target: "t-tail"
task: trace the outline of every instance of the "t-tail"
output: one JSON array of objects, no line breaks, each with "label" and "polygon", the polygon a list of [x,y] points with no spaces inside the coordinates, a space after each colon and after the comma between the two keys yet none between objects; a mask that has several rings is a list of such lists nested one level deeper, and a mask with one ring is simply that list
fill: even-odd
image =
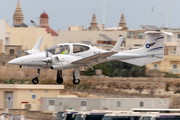
[{"label": "t-tail", "polygon": [[148,35],[148,37],[143,47],[138,49],[132,50],[126,52],[125,50],[125,53],[137,54],[145,56],[141,58],[136,58],[124,60],[119,60],[121,61],[136,65],[140,66],[144,66],[143,65],[151,63],[160,61],[164,59],[164,34],[173,35],[172,33],[156,31],[148,31],[144,33]]}]

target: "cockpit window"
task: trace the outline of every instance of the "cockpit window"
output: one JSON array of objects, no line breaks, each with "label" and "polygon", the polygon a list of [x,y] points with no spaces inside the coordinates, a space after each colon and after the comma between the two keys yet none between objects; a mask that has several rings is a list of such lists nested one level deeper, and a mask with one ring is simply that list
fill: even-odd
[{"label": "cockpit window", "polygon": [[73,53],[83,52],[86,51],[90,49],[88,46],[81,45],[77,45],[73,44]]},{"label": "cockpit window", "polygon": [[69,54],[70,48],[70,46],[68,45],[57,45],[53,46],[46,50],[48,51],[54,55],[55,54]]}]

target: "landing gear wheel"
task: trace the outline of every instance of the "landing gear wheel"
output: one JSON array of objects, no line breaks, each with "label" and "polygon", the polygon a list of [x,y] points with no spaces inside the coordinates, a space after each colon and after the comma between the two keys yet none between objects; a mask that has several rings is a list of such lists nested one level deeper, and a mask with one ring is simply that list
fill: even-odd
[{"label": "landing gear wheel", "polygon": [[73,79],[73,83],[76,85],[78,85],[80,82],[80,80],[78,79]]},{"label": "landing gear wheel", "polygon": [[39,82],[38,78],[36,77],[37,78],[33,78],[32,81],[33,84],[38,84]]},{"label": "landing gear wheel", "polygon": [[61,77],[57,77],[56,81],[58,84],[62,84],[63,82],[63,78]]}]

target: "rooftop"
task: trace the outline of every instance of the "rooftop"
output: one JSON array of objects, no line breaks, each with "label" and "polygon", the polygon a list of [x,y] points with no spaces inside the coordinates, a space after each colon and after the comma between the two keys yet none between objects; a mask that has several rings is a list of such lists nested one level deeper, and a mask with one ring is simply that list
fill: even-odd
[{"label": "rooftop", "polygon": [[64,85],[42,85],[38,84],[40,85],[26,84],[0,84],[0,89],[37,89],[41,90],[39,89],[53,90],[60,89],[64,89]]}]

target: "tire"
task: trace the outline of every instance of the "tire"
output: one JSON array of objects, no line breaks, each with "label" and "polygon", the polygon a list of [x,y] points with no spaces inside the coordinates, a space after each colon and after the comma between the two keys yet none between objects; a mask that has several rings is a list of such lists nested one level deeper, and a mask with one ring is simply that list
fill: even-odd
[{"label": "tire", "polygon": [[78,85],[80,82],[80,80],[78,79],[73,79],[73,83],[76,85]]},{"label": "tire", "polygon": [[38,84],[39,82],[38,78],[36,77],[37,78],[33,78],[32,81],[33,84]]},{"label": "tire", "polygon": [[63,78],[62,77],[58,77],[56,80],[56,81],[58,84],[62,84],[63,82]]}]

